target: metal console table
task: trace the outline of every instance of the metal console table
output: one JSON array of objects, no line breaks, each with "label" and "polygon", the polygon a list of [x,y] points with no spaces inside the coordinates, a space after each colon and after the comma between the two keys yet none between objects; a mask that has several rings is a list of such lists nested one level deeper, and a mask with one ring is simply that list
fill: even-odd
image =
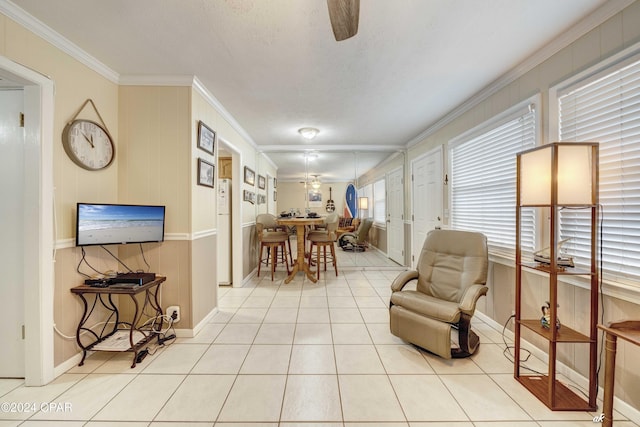
[{"label": "metal console table", "polygon": [[[71,288],[71,292],[79,296],[83,303],[84,311],[76,331],[76,341],[84,353],[78,366],[83,366],[88,350],[105,351],[104,349],[93,348],[102,343],[107,344],[109,340],[120,339],[128,335],[128,346],[122,347],[115,347],[107,351],[128,351],[133,352],[133,359],[131,368],[135,368],[139,350],[156,336],[158,331],[162,330],[163,320],[161,316],[163,313],[160,304],[160,286],[167,278],[162,276],[156,276],[155,280],[142,285],[129,287],[111,286],[102,288],[83,285]],[[134,311],[131,322],[123,321],[118,306],[114,301],[114,296],[128,295],[133,303]],[[87,322],[92,316],[96,310],[106,309],[107,320],[98,333],[87,326]],[[149,325],[140,323],[144,315],[148,320],[155,317],[159,320]],[[84,344],[81,339],[83,334],[89,334],[93,339],[90,343]],[[93,296],[92,303],[88,301],[87,296]],[[144,298],[141,306],[139,299],[139,295]],[[152,313],[146,313],[146,309]],[[122,334],[116,335],[117,331]]]}]

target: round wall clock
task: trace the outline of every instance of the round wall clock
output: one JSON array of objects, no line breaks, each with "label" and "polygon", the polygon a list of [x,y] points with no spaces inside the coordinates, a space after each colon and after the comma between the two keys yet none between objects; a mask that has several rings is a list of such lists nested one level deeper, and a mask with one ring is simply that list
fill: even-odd
[{"label": "round wall clock", "polygon": [[74,163],[83,168],[89,170],[99,170],[105,168],[111,164],[114,158],[115,148],[110,135],[102,126],[95,122],[88,120],[77,119],[67,124],[64,129],[62,135],[62,140],[65,151]]}]

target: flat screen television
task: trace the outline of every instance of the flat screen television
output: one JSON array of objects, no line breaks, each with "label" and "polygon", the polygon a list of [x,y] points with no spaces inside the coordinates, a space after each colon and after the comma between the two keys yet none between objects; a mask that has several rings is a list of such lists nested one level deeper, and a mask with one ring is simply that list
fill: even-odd
[{"label": "flat screen television", "polygon": [[165,206],[106,204],[78,203],[76,221],[76,246],[121,244],[155,242],[164,241]]}]

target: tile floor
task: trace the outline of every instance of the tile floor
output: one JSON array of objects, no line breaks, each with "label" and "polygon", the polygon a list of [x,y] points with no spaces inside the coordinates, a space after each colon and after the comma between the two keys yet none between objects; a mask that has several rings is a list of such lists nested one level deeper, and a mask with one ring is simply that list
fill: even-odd
[{"label": "tile floor", "polygon": [[[278,272],[278,279],[254,278],[242,288],[220,288],[219,311],[195,338],[183,338],[149,356],[134,369],[130,369],[131,354],[94,353],[83,366],[74,368],[45,387],[25,387],[20,380],[0,380],[0,402],[51,402],[61,405],[32,413],[0,412],[0,426],[98,426],[335,427],[490,427],[545,427],[592,426],[595,413],[550,411],[512,378],[512,365],[503,355],[501,334],[482,322],[473,322],[483,342],[479,350],[472,358],[446,361],[405,343],[389,333],[388,320],[389,284],[399,270],[386,268],[364,270],[343,268],[338,278],[329,272],[316,285],[299,276],[291,284],[283,285],[284,272]],[[617,414],[616,427],[638,427]]]}]

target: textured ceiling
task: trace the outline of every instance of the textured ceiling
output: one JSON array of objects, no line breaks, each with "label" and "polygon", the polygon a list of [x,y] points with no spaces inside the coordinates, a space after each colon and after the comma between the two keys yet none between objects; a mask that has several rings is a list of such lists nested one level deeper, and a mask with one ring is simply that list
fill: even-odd
[{"label": "textured ceiling", "polygon": [[[150,75],[195,75],[280,168],[279,174],[298,174],[302,171],[284,163],[292,160],[283,150],[308,146],[319,149],[329,145],[333,157],[317,172],[326,175],[352,176],[355,157],[362,157],[362,165],[378,162],[402,147],[459,104],[478,92],[604,3],[600,0],[361,0],[359,33],[351,39],[336,43],[330,27],[326,0],[16,0],[12,2],[123,76]],[[296,129],[306,126],[320,128],[320,133],[311,145],[300,138]],[[359,151],[358,156],[335,153],[342,150]]]}]

